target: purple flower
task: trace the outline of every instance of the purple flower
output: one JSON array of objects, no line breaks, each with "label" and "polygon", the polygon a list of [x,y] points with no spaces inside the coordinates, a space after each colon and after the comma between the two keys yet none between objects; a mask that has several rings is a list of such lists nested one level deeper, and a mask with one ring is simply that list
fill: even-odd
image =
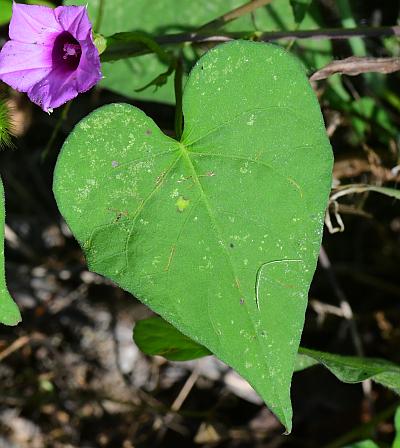
[{"label": "purple flower", "polygon": [[5,44],[0,53],[0,79],[18,91],[26,92],[31,101],[39,105],[46,113],[63,104],[94,86],[101,78],[99,54],[92,40],[92,27],[88,17],[86,8],[78,6],[61,6],[54,9],[46,7],[13,3],[13,13],[9,29],[10,40]]}]

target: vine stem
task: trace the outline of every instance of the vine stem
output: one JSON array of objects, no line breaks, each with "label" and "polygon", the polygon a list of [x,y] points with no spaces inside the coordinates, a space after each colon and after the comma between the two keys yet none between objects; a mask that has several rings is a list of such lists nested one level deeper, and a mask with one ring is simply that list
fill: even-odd
[{"label": "vine stem", "polygon": [[62,125],[67,118],[72,103],[71,99],[64,107],[60,115],[54,128],[50,138],[44,150],[41,155],[41,161],[44,162],[48,156],[49,153],[52,148],[55,141],[60,131]]},{"label": "vine stem", "polygon": [[244,15],[249,14],[261,7],[269,4],[274,0],[252,0],[235,9],[230,11],[219,17],[207,23],[199,28],[199,31],[210,29],[219,29],[224,25]]},{"label": "vine stem", "polygon": [[97,14],[94,26],[94,30],[96,33],[99,32],[101,25],[104,13],[104,0],[99,0],[99,4],[97,12]]},{"label": "vine stem", "polygon": [[379,37],[400,36],[400,26],[385,26],[383,27],[366,27],[350,28],[346,29],[342,28],[320,29],[308,30],[286,31],[258,32],[251,33],[235,32],[229,33],[213,34],[201,32],[174,34],[161,37],[155,40],[160,44],[174,44],[190,42],[194,43],[199,42],[221,42],[253,36],[256,40],[267,41],[286,39],[315,39],[346,40],[355,37],[369,38],[370,37]]},{"label": "vine stem", "polygon": [[[346,29],[342,28],[289,31],[277,31],[267,32],[257,31],[222,33],[216,34],[209,32],[194,32],[174,34],[156,37],[154,40],[159,46],[168,45],[173,45],[195,43],[218,43],[227,42],[236,39],[251,39],[266,42],[287,39],[291,40],[306,39],[320,40],[324,39],[331,40],[346,40],[356,37],[367,38],[378,37],[380,38],[394,36],[400,37],[400,26],[388,26],[384,27],[363,27]],[[121,33],[126,34],[125,39],[125,45],[121,48],[115,47],[112,42],[101,56],[102,62],[106,62],[140,56],[155,52],[139,42],[133,42],[129,45],[129,33]],[[107,38],[111,43],[113,40],[113,36]],[[128,39],[128,46],[126,43]]]},{"label": "vine stem", "polygon": [[183,60],[182,53],[181,51],[176,61],[176,65],[174,78],[175,98],[176,103],[175,114],[175,130],[176,138],[179,142],[182,136],[183,124],[183,107],[182,103],[183,91]]}]

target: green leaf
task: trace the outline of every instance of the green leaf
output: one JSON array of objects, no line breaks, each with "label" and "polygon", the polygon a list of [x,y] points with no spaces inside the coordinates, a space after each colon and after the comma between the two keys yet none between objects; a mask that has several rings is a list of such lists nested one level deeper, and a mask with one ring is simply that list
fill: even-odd
[{"label": "green leaf", "polygon": [[26,4],[37,5],[45,6],[53,8],[56,6],[50,1],[42,0],[26,0]]},{"label": "green leaf", "polygon": [[68,137],[56,166],[54,190],[59,207],[72,231],[84,249],[90,269],[108,277],[133,294],[186,335],[206,347],[246,378],[260,394],[290,432],[291,426],[290,384],[303,324],[308,292],[319,252],[324,214],[331,185],[332,154],[317,100],[298,61],[280,48],[269,44],[237,41],[221,45],[210,51],[195,66],[185,87],[183,101],[185,124],[182,141],[178,142],[164,135],[150,118],[134,107],[122,104],[105,106],[84,119]]},{"label": "green leaf", "polygon": [[[12,0],[0,0],[0,26],[3,26],[9,23],[10,20],[12,15]],[[55,5],[48,1],[44,0],[26,0],[26,2],[24,3],[35,5],[41,5],[51,7],[55,7],[53,6]]]},{"label": "green leaf", "polygon": [[192,360],[212,354],[208,349],[189,338],[183,334],[173,326],[160,317],[156,317],[140,321],[135,324],[133,336],[135,342],[140,350],[145,353],[152,356],[157,355],[162,356],[169,360],[176,361],[181,361]]},{"label": "green leaf", "polygon": [[[135,325],[133,335],[133,339],[140,350],[144,353],[151,356],[157,355],[173,361],[185,361],[207,356],[212,354],[207,348],[197,343],[186,336],[173,326],[160,317],[153,317],[139,321]],[[298,354],[295,365],[294,371],[301,371],[318,364],[317,360],[305,355]]]},{"label": "green leaf", "polygon": [[312,0],[290,0],[290,4],[293,10],[293,13],[296,24],[300,24],[304,19],[309,8],[311,4]]},{"label": "green leaf", "polygon": [[395,434],[395,439],[393,443],[393,448],[400,448],[400,407],[396,410],[394,421],[396,436]]},{"label": "green leaf", "polygon": [[[384,143],[387,143],[389,138],[396,138],[398,131],[389,114],[382,106],[378,107],[375,98],[369,97],[361,97],[361,98],[352,102],[350,106],[346,105],[353,127],[357,134],[358,140],[362,140],[369,133],[374,133],[378,139]],[[379,128],[379,132],[377,132],[377,128]]]},{"label": "green leaf", "polygon": [[341,381],[348,383],[356,383],[370,379],[391,389],[400,395],[400,367],[388,361],[374,358],[365,358],[339,355],[308,349],[302,347],[298,350],[301,355],[306,356],[318,362],[323,365]]},{"label": "green leaf", "polygon": [[4,191],[2,182],[0,178],[0,322],[6,325],[17,325],[21,320],[19,309],[11,297],[6,286],[4,264],[4,223],[5,219],[4,196]]},{"label": "green leaf", "polygon": [[[104,8],[100,28],[95,31],[109,37],[115,33],[131,31],[142,31],[155,36],[194,30],[213,19],[245,3],[245,0],[159,0],[155,1],[143,0],[128,1],[124,0],[103,0]],[[104,78],[101,83],[102,86],[127,97],[169,103],[173,104],[175,99],[172,79],[162,87],[153,92],[151,89],[136,93],[136,90],[149,83],[167,70],[167,64],[162,63],[156,55],[146,55],[116,62],[102,64],[102,71]],[[260,8],[254,12],[253,17],[249,14],[230,23],[225,29],[231,31],[255,31],[255,25],[260,31],[293,30],[296,26],[289,0],[280,0],[267,7]],[[307,40],[296,45],[299,54],[313,71],[331,62],[331,43],[327,40]],[[314,29],[319,27],[321,16],[317,2],[313,2],[299,29]],[[88,12],[94,24],[98,13],[99,0],[64,0],[65,5],[88,5]],[[189,62],[197,59],[196,51],[189,47],[184,47],[184,53]]]},{"label": "green leaf", "polygon": [[376,443],[371,440],[363,440],[365,441],[356,442],[349,445],[347,445],[344,447],[342,448],[379,448],[379,447]]},{"label": "green leaf", "polygon": [[[312,350],[300,347],[296,360],[294,371],[299,372],[316,365],[321,364],[327,368],[340,380],[347,383],[357,383],[369,379],[373,380],[400,393],[400,367],[385,360],[366,358],[344,356]],[[136,325],[134,332],[134,339],[140,350],[149,355],[159,355],[171,360],[190,360],[211,354],[206,348],[190,339],[159,317],[139,321]],[[400,435],[400,411],[398,411],[395,420],[397,430]],[[400,439],[399,446],[394,448],[400,448]]]},{"label": "green leaf", "polygon": [[8,24],[11,18],[12,12],[12,0],[0,0],[0,26],[2,26]]}]

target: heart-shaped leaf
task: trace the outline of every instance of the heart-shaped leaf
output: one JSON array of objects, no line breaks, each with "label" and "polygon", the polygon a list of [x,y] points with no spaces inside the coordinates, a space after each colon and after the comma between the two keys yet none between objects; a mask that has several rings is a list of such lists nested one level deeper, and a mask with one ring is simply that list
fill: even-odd
[{"label": "heart-shaped leaf", "polygon": [[9,294],[6,286],[4,264],[4,232],[5,216],[4,197],[3,184],[0,178],[0,322],[7,325],[17,325],[21,320],[19,309]]},{"label": "heart-shaped leaf", "polygon": [[185,125],[182,141],[178,142],[164,135],[150,118],[131,105],[115,104],[101,108],[82,121],[68,138],[57,163],[54,190],[59,207],[71,229],[84,249],[91,269],[110,278],[137,297],[185,334],[206,347],[244,376],[260,394],[290,432],[291,424],[290,384],[303,324],[309,286],[314,272],[321,239],[323,218],[331,183],[332,154],[317,100],[298,61],[280,48],[267,44],[239,41],[218,46],[201,58],[191,73],[184,92],[183,104]]}]

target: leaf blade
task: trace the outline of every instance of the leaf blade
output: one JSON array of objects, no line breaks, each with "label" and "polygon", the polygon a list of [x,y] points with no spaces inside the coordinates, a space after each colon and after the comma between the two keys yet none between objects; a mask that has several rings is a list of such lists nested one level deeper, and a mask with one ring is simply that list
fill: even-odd
[{"label": "leaf blade", "polygon": [[[215,48],[200,60],[192,72],[184,92],[185,132],[181,143],[163,135],[153,122],[137,109],[127,105],[112,105],[101,108],[82,121],[68,138],[57,163],[54,191],[60,209],[85,251],[91,269],[110,278],[123,288],[134,294],[183,333],[206,347],[234,368],[251,383],[290,432],[291,422],[290,385],[303,323],[309,285],[315,268],[321,238],[323,217],[330,187],[332,155],[317,101],[300,64],[278,47],[260,43],[234,42]],[[307,174],[299,166],[308,164]],[[303,107],[307,108],[307,120],[303,116]]]},{"label": "leaf blade", "polygon": [[21,320],[21,316],[18,307],[8,292],[5,279],[4,258],[4,223],[5,219],[4,196],[4,191],[2,182],[0,177],[0,322],[6,325],[13,326],[17,325]]}]

